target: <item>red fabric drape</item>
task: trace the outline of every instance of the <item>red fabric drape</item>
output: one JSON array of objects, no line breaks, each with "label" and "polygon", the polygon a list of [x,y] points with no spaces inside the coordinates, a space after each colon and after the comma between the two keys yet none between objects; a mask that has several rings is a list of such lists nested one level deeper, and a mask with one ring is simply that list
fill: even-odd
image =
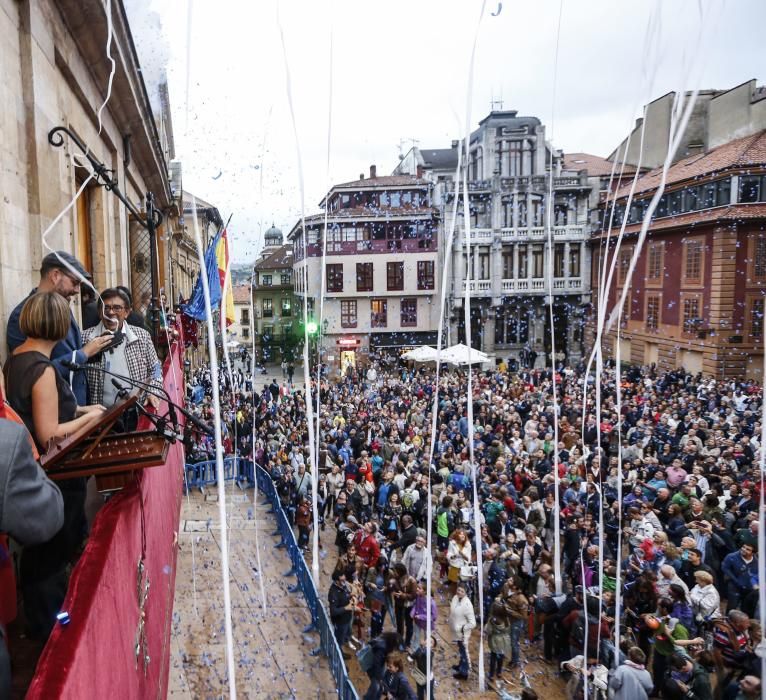
[{"label": "red fabric drape", "polygon": [[[138,480],[114,496],[97,515],[85,550],[73,572],[63,609],[69,613],[71,623],[55,627],[39,661],[27,698],[33,700],[100,698],[165,698],[169,669],[170,635],[176,568],[177,540],[182,492],[184,458],[182,444],[171,446],[166,464],[138,472]],[[135,646],[139,615],[137,588],[137,569],[142,547],[142,499],[146,542],[145,569],[151,583],[145,609],[146,636],[150,661],[144,673],[142,654],[136,662]],[[176,343],[164,366],[165,388],[177,404],[183,401],[182,339]]]}]

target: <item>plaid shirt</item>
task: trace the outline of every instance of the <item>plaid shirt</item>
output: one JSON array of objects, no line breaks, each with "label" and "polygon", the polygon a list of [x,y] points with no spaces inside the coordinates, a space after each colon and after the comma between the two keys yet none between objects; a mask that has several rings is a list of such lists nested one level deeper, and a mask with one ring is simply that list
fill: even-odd
[{"label": "plaid shirt", "polygon": [[[125,353],[130,377],[136,381],[150,383],[153,387],[162,388],[161,366],[149,333],[145,330],[125,323],[122,330],[126,337]],[[103,399],[105,376],[105,359],[103,352],[98,361],[93,363],[89,363],[86,373],[88,381],[88,398],[90,404],[101,404]],[[103,323],[98,325],[83,332],[83,345],[104,332]]]}]

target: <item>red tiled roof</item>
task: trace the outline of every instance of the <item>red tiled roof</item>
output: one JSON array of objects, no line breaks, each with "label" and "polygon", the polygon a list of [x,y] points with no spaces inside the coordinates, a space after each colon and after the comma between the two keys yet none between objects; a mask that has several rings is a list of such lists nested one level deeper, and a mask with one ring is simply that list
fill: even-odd
[{"label": "red tiled roof", "polygon": [[374,178],[367,178],[334,185],[331,189],[348,188],[384,188],[410,186],[428,186],[430,181],[411,175],[392,175],[388,176],[378,176]]},{"label": "red tiled roof", "polygon": [[[698,224],[707,224],[733,220],[766,219],[766,204],[762,203],[741,204],[693,212],[655,220],[650,224],[649,231],[655,231],[679,227],[692,227]],[[625,234],[638,233],[641,228],[641,224],[635,224],[625,227]],[[612,235],[619,231],[619,227],[612,227]],[[595,237],[606,236],[606,232],[599,232]]]},{"label": "red tiled roof", "polygon": [[250,303],[250,285],[239,285],[233,287],[232,292],[233,296],[233,300],[235,304],[240,303]]},{"label": "red tiled roof", "polygon": [[635,167],[627,164],[622,168],[620,164],[615,165],[613,162],[596,155],[584,153],[573,153],[564,155],[564,169],[575,171],[587,170],[588,176],[609,176],[614,168],[615,178],[618,178],[621,170],[623,174],[635,172]]},{"label": "red tiled roof", "polygon": [[[669,168],[666,182],[666,186],[692,179],[707,176],[733,167],[766,166],[766,129],[752,135],[731,141],[703,154],[694,155],[679,161]],[[636,187],[636,194],[657,189],[661,180],[662,166],[652,170],[639,178]],[[616,198],[627,196],[631,185],[625,185],[615,193]]]},{"label": "red tiled roof", "polygon": [[254,266],[256,270],[265,270],[285,268],[292,268],[293,264],[293,248],[292,244],[285,244],[276,249],[272,252],[266,252],[264,256],[259,260],[257,260]]}]

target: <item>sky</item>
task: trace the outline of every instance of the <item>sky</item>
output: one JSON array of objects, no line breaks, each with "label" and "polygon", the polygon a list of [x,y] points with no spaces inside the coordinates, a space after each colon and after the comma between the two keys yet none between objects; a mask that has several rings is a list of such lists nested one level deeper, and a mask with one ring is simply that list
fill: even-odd
[{"label": "sky", "polygon": [[[233,214],[230,229],[234,263],[252,262],[260,248],[263,232],[274,223],[287,234],[302,214],[315,213],[330,183],[355,179],[375,163],[379,174],[388,174],[414,142],[422,148],[442,148],[464,135],[467,110],[472,130],[489,113],[493,98],[522,115],[540,117],[557,149],[608,155],[626,135],[641,112],[642,105],[670,91],[697,87],[727,89],[753,78],[764,83],[761,27],[766,23],[766,4],[760,0],[676,0],[672,2],[625,2],[621,0],[539,0],[535,3],[488,0],[480,23],[481,0],[391,0],[376,3],[359,0],[257,0],[125,0],[146,78],[167,69],[177,156],[182,160],[184,189],[217,206],[225,218]],[[478,24],[472,99],[467,99],[467,77]],[[288,98],[289,85],[296,124],[294,131]]]}]

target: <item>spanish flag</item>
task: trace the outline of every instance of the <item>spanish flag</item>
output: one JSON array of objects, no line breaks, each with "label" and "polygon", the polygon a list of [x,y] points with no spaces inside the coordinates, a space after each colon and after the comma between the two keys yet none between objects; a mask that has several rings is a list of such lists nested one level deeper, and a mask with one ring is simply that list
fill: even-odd
[{"label": "spanish flag", "polygon": [[219,238],[216,248],[216,256],[222,293],[221,302],[221,314],[225,313],[227,327],[235,322],[235,312],[234,308],[232,287],[230,273],[227,281],[226,278],[230,262],[227,233],[225,228]]}]

